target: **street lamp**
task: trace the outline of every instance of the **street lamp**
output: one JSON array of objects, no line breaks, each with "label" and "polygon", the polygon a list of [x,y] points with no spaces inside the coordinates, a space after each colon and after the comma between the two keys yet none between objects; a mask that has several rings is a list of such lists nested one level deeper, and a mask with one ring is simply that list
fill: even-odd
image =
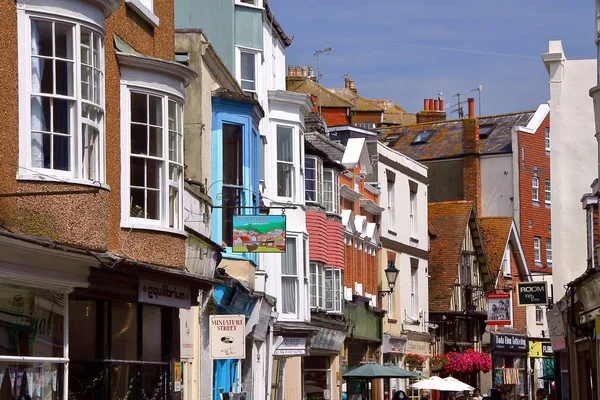
[{"label": "street lamp", "polygon": [[384,291],[379,291],[379,295],[381,298],[385,297],[388,293],[392,294],[399,272],[399,270],[395,266],[395,262],[390,259],[388,267],[384,270],[389,289],[390,290]]}]

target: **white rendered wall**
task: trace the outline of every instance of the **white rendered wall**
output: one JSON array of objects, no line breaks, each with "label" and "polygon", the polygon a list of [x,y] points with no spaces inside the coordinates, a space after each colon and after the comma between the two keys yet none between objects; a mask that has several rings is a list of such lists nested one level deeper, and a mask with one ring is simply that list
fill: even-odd
[{"label": "white rendered wall", "polygon": [[564,286],[578,277],[586,270],[587,251],[585,210],[582,210],[580,200],[583,194],[590,191],[590,184],[597,176],[597,142],[594,136],[595,132],[592,100],[588,93],[589,89],[596,85],[596,60],[566,60],[564,56],[558,60],[548,60],[550,55],[563,53],[559,42],[550,42],[550,53],[543,55],[550,78],[550,112],[552,199],[553,277],[554,285],[554,301],[560,300],[565,293]]},{"label": "white rendered wall", "polygon": [[512,198],[514,197],[513,186],[513,177],[512,154],[501,154],[503,155],[481,156],[481,179],[482,201],[482,215],[488,217],[513,216],[513,203]]}]

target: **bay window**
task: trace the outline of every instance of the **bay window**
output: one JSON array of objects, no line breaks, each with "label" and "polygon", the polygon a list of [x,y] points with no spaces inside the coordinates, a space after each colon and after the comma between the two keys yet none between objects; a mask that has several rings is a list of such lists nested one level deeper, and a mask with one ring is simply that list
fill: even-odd
[{"label": "bay window", "polygon": [[323,174],[322,159],[315,157],[305,157],[305,200],[309,202],[314,202],[322,205],[323,185]]},{"label": "bay window", "polygon": [[335,213],[336,214],[340,214],[340,203],[339,180],[339,174],[335,171],[331,169],[324,169],[323,174],[323,194],[324,200],[323,204],[327,212]]},{"label": "bay window", "polygon": [[163,94],[136,90],[130,90],[128,99],[130,108],[129,119],[129,154],[128,199],[129,221],[182,230],[183,223],[182,210],[183,164],[182,106],[179,102]]},{"label": "bay window", "polygon": [[72,179],[92,182],[105,180],[104,143],[104,53],[103,34],[95,27],[76,22],[59,21],[31,14],[18,14],[19,40],[24,42],[19,48],[20,87],[25,88],[20,95],[21,118],[20,151],[20,164],[28,169],[19,172],[20,177],[32,178],[39,174],[57,176],[64,180]]},{"label": "bay window", "polygon": [[249,194],[244,190],[243,183],[243,126],[238,124],[223,123],[222,127],[223,143],[222,168],[223,172],[222,187],[222,233],[221,240],[228,246],[233,246],[233,216],[241,214],[240,206],[246,205],[245,196]]},{"label": "bay window", "polygon": [[277,196],[293,198],[294,166],[293,128],[279,125],[277,127]]},{"label": "bay window", "polygon": [[332,267],[327,267],[320,263],[310,262],[310,307],[335,312],[342,312],[343,292],[343,275],[342,270]]},{"label": "bay window", "polygon": [[297,254],[297,242],[296,238],[286,237],[286,252],[281,255],[282,259],[282,280],[281,284],[282,298],[282,307],[281,312],[284,314],[292,314],[296,315],[298,311],[299,284]]}]

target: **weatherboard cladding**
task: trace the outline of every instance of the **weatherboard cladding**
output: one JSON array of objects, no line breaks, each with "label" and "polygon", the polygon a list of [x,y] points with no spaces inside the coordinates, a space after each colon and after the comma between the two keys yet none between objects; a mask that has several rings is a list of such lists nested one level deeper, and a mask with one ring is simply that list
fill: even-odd
[{"label": "weatherboard cladding", "polygon": [[[463,120],[451,120],[400,127],[391,128],[382,130],[380,140],[390,147],[416,160],[429,160],[462,157],[464,153],[462,136],[463,130]],[[517,125],[526,126],[536,111],[525,111],[516,113],[497,115],[478,118],[479,126],[493,126],[488,136],[481,139],[481,154],[512,153],[512,128]],[[417,135],[426,131],[432,131],[431,137],[423,144],[411,144]]]}]

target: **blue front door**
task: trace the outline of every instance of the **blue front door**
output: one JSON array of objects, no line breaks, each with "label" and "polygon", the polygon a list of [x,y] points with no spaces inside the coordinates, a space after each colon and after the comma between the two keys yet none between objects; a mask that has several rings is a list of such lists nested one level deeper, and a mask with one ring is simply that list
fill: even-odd
[{"label": "blue front door", "polygon": [[[234,386],[237,382],[238,378],[237,373],[238,360],[214,360],[214,371],[213,394],[213,400],[222,400],[221,393],[226,393],[233,392]],[[239,388],[235,385],[236,391]]]}]

